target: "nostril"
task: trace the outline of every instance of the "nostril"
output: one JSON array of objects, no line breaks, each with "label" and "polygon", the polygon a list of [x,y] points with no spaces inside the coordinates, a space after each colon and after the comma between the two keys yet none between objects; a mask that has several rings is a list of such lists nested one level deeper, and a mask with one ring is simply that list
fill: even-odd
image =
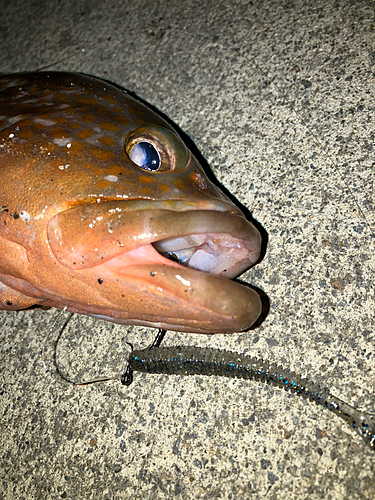
[{"label": "nostril", "polygon": [[194,172],[191,176],[192,181],[202,190],[205,191],[207,190],[207,184],[205,178],[202,174],[198,172]]}]

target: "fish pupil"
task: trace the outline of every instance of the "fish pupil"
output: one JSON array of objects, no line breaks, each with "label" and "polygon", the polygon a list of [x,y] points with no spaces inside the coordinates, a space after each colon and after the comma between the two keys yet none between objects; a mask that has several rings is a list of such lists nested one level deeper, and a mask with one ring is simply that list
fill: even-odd
[{"label": "fish pupil", "polygon": [[159,154],[155,147],[151,143],[143,141],[138,143],[134,145],[129,154],[130,159],[138,166],[144,170],[155,171],[159,169],[161,163]]}]

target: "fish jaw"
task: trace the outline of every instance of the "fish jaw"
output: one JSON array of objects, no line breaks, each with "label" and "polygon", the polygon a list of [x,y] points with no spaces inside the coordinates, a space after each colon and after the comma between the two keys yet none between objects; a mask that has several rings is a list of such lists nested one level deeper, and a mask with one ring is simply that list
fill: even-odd
[{"label": "fish jaw", "polygon": [[[194,333],[230,333],[243,331],[249,329],[257,319],[261,310],[261,304],[259,296],[254,290],[247,286],[220,276],[183,267],[160,256],[150,244],[134,252],[133,265],[122,267],[122,256],[112,259],[95,270],[86,270],[85,273],[105,276],[100,285],[102,294],[110,298],[114,296],[112,286],[117,284],[123,298],[119,305],[123,310],[115,309],[106,314],[104,310],[99,314],[91,314],[117,323],[144,325],[171,330],[184,331]],[[143,260],[146,253],[150,258],[152,253],[156,254],[150,263],[134,263],[140,256]],[[128,306],[124,307],[125,299]]]},{"label": "fish jaw", "polygon": [[[192,209],[185,211],[169,209],[182,207],[177,204],[144,201],[145,210],[141,210],[143,202],[138,201],[133,202],[111,202],[79,206],[55,215],[49,222],[47,231],[49,244],[56,259],[62,267],[87,280],[96,290],[92,296],[99,294],[102,300],[82,306],[75,302],[72,306],[74,310],[120,323],[143,324],[177,330],[204,333],[232,332],[245,330],[251,327],[260,314],[261,306],[258,294],[249,287],[229,279],[239,275],[258,260],[260,248],[260,234],[236,209],[231,208],[231,212],[210,210]],[[175,260],[167,258],[171,253]]]}]

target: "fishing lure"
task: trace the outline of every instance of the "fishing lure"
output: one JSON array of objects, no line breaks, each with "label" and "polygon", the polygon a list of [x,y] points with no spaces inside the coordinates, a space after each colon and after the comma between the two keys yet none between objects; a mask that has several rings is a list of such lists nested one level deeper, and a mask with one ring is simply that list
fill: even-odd
[{"label": "fishing lure", "polygon": [[174,346],[170,347],[158,347],[155,341],[151,347],[141,350],[133,350],[130,355],[127,369],[120,380],[125,385],[129,385],[132,381],[132,372],[137,371],[150,374],[223,376],[233,378],[256,380],[287,390],[326,408],[341,418],[355,430],[371,448],[375,450],[375,415],[358,410],[339,398],[331,394],[329,390],[293,372],[262,359],[218,349]]},{"label": "fishing lure", "polygon": [[289,391],[326,408],[341,418],[360,435],[371,449],[375,450],[375,415],[357,409],[335,396],[326,388],[289,370],[263,359],[219,349],[177,346],[159,347],[167,331],[160,328],[157,335],[150,347],[134,351],[130,343],[131,350],[126,371],[119,377],[102,377],[86,381],[77,382],[69,378],[61,369],[57,361],[57,346],[64,330],[70,318],[69,318],[61,330],[56,343],[54,360],[57,373],[66,381],[75,385],[88,385],[101,382],[120,379],[123,385],[128,386],[133,382],[133,372],[137,371],[149,374],[161,374],[191,376],[195,375],[218,376],[246,379],[258,381]]}]

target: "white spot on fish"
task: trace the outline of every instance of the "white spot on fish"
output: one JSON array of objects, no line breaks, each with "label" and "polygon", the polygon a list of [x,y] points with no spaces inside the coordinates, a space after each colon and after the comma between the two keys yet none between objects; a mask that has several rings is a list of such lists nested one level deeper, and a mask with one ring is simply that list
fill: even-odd
[{"label": "white spot on fish", "polygon": [[61,170],[67,169],[70,165],[71,164],[67,164],[65,165],[60,165],[58,168]]},{"label": "white spot on fish", "polygon": [[46,126],[50,126],[55,125],[55,121],[53,120],[47,119],[35,118],[34,121],[35,123],[39,123]]},{"label": "white spot on fish", "polygon": [[[20,88],[19,86],[19,91],[18,95],[15,96],[15,99],[19,99],[27,95],[27,92],[23,91],[21,86]],[[11,104],[15,104],[13,103],[15,102],[11,103]]]},{"label": "white spot on fish", "polygon": [[66,146],[70,143],[71,145],[71,138],[55,138],[54,140],[53,138],[53,143],[57,144],[59,146]]},{"label": "white spot on fish", "polygon": [[185,286],[190,286],[191,284],[191,282],[187,280],[186,280],[179,275],[175,275],[175,278],[182,282]]},{"label": "white spot on fish", "polygon": [[97,222],[100,222],[103,218],[103,216],[99,216],[94,220],[92,220],[92,221],[89,225],[90,228],[93,228]]},{"label": "white spot on fish", "polygon": [[9,125],[14,124],[23,119],[25,117],[22,115],[17,115],[12,117],[11,117],[7,119],[8,126]]},{"label": "white spot on fish", "polygon": [[24,83],[26,81],[23,79],[18,78],[16,79],[5,79],[3,80],[8,82],[6,86],[3,88],[7,88],[19,85]]},{"label": "white spot on fish", "polygon": [[20,219],[24,221],[28,221],[32,218],[31,217],[29,213],[25,211],[21,211],[20,214]]},{"label": "white spot on fish", "polygon": [[71,148],[71,145],[73,144],[69,143],[68,143],[66,147],[69,148]]},{"label": "white spot on fish", "polygon": [[107,175],[103,178],[109,181],[110,182],[116,182],[118,181],[118,177],[114,175]]},{"label": "white spot on fish", "polygon": [[10,138],[14,138],[14,134],[12,133],[10,133],[8,137]]}]

